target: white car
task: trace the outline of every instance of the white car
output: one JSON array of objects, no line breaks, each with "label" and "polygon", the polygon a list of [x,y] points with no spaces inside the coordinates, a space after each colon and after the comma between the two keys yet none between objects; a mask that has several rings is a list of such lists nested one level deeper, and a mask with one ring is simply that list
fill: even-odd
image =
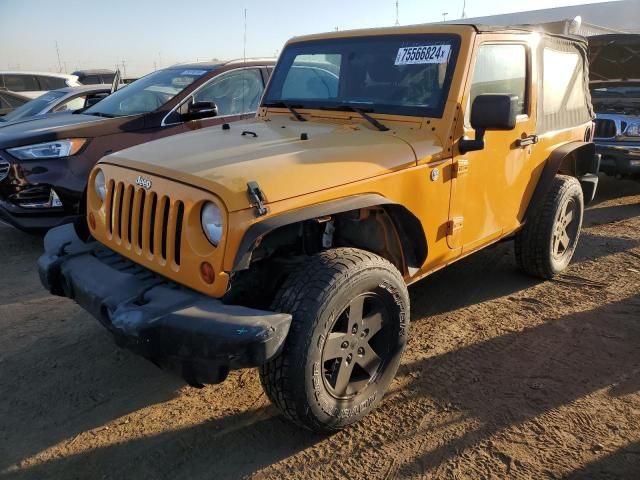
[{"label": "white car", "polygon": [[34,99],[49,91],[67,87],[81,86],[77,76],[57,73],[45,72],[9,71],[0,71],[0,89],[6,89]]},{"label": "white car", "polygon": [[78,87],[68,87],[48,92],[35,99],[31,100],[9,113],[5,116],[0,118],[0,127],[20,121],[26,121],[49,114],[71,112],[83,109],[93,105],[102,99],[107,97],[111,92],[111,86],[102,84],[100,85],[90,85]]}]

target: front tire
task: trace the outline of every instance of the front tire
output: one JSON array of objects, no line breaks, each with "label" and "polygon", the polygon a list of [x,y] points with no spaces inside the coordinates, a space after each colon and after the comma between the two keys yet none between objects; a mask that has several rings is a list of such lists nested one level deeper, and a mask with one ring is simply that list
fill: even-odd
[{"label": "front tire", "polygon": [[556,175],[544,202],[531,218],[528,218],[524,228],[515,235],[515,249],[516,259],[520,267],[529,274],[544,279],[550,279],[567,268],[575,251],[579,237],[583,218],[584,204],[582,188],[578,180],[574,177],[562,175]]},{"label": "front tire", "polygon": [[386,391],[398,368],[407,340],[409,320],[409,297],[405,283],[399,271],[385,259],[368,252],[351,248],[340,248],[316,254],[299,270],[287,278],[274,303],[274,310],[292,313],[293,320],[283,351],[259,370],[263,387],[269,398],[287,418],[300,425],[318,432],[336,431],[358,421],[374,409]]}]

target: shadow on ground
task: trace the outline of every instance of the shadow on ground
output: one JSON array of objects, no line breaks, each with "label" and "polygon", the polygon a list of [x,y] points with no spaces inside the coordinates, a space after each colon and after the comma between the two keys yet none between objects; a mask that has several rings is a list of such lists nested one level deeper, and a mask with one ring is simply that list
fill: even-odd
[{"label": "shadow on ground", "polygon": [[[439,404],[450,404],[468,416],[479,419],[481,426],[428,451],[419,451],[405,468],[407,472],[431,469],[497,431],[521,423],[615,383],[609,394],[616,396],[637,392],[640,384],[640,298],[636,296],[599,308],[549,320],[537,327],[516,331],[402,367],[416,375],[411,388],[414,396],[406,401],[428,396]],[[70,305],[52,313],[59,323],[17,354],[0,360],[0,439],[0,470],[4,470],[53,445],[138,410],[174,398],[183,384],[128,353],[115,349],[108,335],[93,320]],[[122,441],[6,473],[5,477],[56,478],[85,478],[97,475],[103,478],[239,478],[307,449],[325,438],[294,427],[282,419],[271,405],[257,410],[235,413],[191,427]],[[520,273],[515,266],[511,244],[506,242],[490,248],[428,278],[411,289],[414,322],[481,302],[510,295],[540,283]],[[602,471],[619,468],[621,458],[637,471],[637,444],[585,467],[570,478],[589,478]],[[632,216],[636,210],[624,208],[624,213],[600,211],[604,219]],[[613,253],[638,246],[633,240],[613,244]],[[35,283],[34,272],[16,280]],[[9,247],[19,247],[14,235]],[[49,398],[64,400],[48,404]],[[586,242],[601,239],[586,236]]]}]

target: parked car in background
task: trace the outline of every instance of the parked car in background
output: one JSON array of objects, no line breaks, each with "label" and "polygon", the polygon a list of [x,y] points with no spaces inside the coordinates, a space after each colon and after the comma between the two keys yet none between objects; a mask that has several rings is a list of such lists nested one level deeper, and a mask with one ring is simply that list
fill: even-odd
[{"label": "parked car in background", "polygon": [[269,73],[268,68],[274,65],[274,60],[248,60],[222,63],[200,63],[175,66],[154,72],[118,90],[95,105],[77,114],[48,116],[27,122],[7,125],[0,129],[0,217],[22,230],[43,230],[74,220],[81,212],[82,199],[90,170],[101,157],[124,148],[167,136],[255,116]]},{"label": "parked car in background", "polygon": [[22,95],[18,94],[14,92],[10,92],[6,90],[0,89],[0,121],[2,121],[2,116],[6,115],[12,112],[12,111],[30,101],[31,99]]},{"label": "parked car in background", "polygon": [[93,69],[89,70],[79,70],[72,73],[77,76],[80,83],[84,85],[105,84],[111,84],[115,78],[116,72],[112,70],[104,69]]},{"label": "parked car in background", "polygon": [[600,171],[614,176],[640,176],[640,34],[611,34],[591,37],[588,38],[590,53],[590,87],[593,104],[597,114],[595,133],[595,141],[598,151],[602,156]]},{"label": "parked car in background", "polygon": [[46,92],[66,87],[77,86],[81,85],[75,75],[60,74],[56,73],[44,72],[6,71],[0,71],[0,88],[19,93],[30,98],[36,98]]},{"label": "parked car in background", "polygon": [[0,128],[13,122],[24,121],[28,121],[41,116],[54,113],[74,112],[90,106],[107,97],[110,93],[111,87],[106,85],[88,85],[90,86],[68,87],[48,92],[35,99],[29,101],[13,111],[4,117],[0,117]]}]

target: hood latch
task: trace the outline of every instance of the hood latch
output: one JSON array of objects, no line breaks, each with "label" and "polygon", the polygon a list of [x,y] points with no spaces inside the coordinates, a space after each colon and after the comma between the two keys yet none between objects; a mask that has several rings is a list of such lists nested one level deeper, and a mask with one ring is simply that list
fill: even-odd
[{"label": "hood latch", "polygon": [[248,194],[252,207],[253,205],[256,209],[257,216],[263,216],[267,214],[269,210],[264,206],[265,199],[264,195],[259,186],[257,182],[253,181],[247,182]]}]

